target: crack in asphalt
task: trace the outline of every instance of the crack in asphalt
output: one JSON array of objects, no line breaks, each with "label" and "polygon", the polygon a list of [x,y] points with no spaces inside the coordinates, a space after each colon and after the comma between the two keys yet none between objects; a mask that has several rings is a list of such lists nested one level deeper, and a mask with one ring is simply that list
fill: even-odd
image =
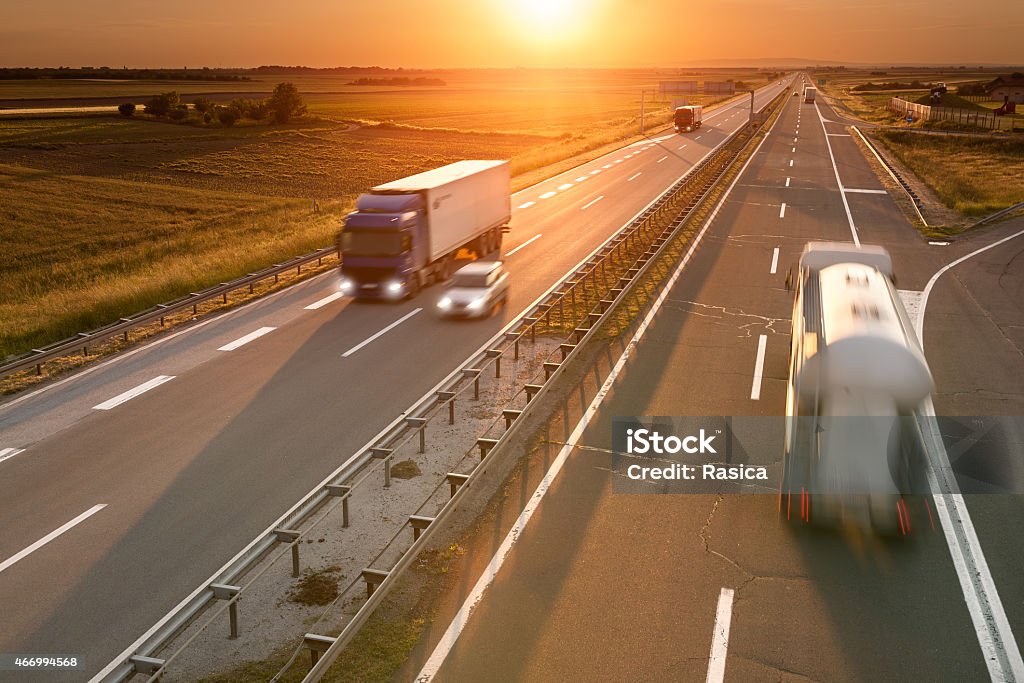
[{"label": "crack in asphalt", "polygon": [[[774,325],[778,323],[791,323],[790,318],[775,318],[753,313],[749,313],[738,308],[731,309],[725,306],[706,304],[689,300],[671,300],[672,304],[683,304],[709,311],[705,313],[695,310],[689,311],[694,315],[723,321],[726,317],[739,318],[753,318],[753,321],[739,325],[737,329],[741,330],[746,334],[736,335],[741,338],[752,338],[751,328],[762,327],[773,334],[789,334],[789,332],[775,329]],[[719,312],[720,316],[713,313]]]}]

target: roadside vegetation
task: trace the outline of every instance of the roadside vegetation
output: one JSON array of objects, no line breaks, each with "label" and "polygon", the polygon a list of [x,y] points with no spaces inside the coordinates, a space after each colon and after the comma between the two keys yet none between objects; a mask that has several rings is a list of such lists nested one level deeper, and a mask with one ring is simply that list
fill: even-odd
[{"label": "roadside vegetation", "polygon": [[[288,75],[297,85],[264,97],[252,96],[258,81],[218,85],[251,89],[243,96],[205,94],[169,93],[148,96],[110,116],[0,119],[0,238],[6,246],[0,257],[7,283],[0,293],[0,360],[87,330],[154,305],[332,243],[343,218],[360,192],[379,183],[465,158],[504,158],[512,161],[516,187],[542,179],[545,167],[557,171],[638,136],[641,84],[656,76],[637,72],[541,74],[533,89],[525,88],[522,73],[497,83],[492,72],[446,74],[447,89],[370,91],[354,85],[342,95],[325,93],[352,80],[350,76]],[[12,89],[44,88],[48,96],[63,85],[85,98],[89,84],[76,80],[0,83],[0,99]],[[669,122],[668,101],[652,102],[648,92],[646,128],[653,131]],[[145,82],[92,83],[99,92],[143,88]],[[749,72],[735,75],[756,88],[768,79]],[[181,126],[170,117],[184,102],[190,105]],[[220,114],[231,109],[240,114],[232,126],[220,120]]]}]

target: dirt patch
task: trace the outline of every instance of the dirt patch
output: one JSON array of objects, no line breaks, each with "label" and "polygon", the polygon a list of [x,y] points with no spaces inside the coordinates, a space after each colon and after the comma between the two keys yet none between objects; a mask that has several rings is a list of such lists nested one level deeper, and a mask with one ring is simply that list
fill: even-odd
[{"label": "dirt patch", "polygon": [[334,564],[318,571],[307,570],[297,583],[288,597],[289,601],[307,606],[316,605],[322,606],[329,604],[339,596],[339,581],[346,577],[341,572],[341,568]]},{"label": "dirt patch", "polygon": [[413,460],[405,460],[392,465],[390,472],[391,477],[399,479],[411,479],[421,475],[421,471],[418,465]]}]

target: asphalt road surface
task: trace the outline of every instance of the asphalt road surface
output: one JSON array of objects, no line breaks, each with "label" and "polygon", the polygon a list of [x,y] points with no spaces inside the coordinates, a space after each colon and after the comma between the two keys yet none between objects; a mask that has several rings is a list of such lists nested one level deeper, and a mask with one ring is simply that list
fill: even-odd
[{"label": "asphalt road surface", "polygon": [[[519,501],[501,506],[494,522],[469,540],[465,573],[409,660],[403,678],[445,681],[722,681],[966,681],[995,680],[1000,664],[988,664],[943,529],[924,518],[906,540],[889,541],[851,531],[795,530],[779,519],[776,495],[629,495],[611,492],[611,421],[619,415],[784,415],[792,300],[783,280],[808,240],[853,240],[888,247],[894,258],[899,287],[915,302],[941,266],[1024,229],[1022,222],[1004,225],[953,245],[930,245],[908,224],[828,105],[790,97],[782,116],[740,179],[605,400],[569,453],[554,483],[540,502],[531,494],[554,458],[549,451],[528,466]],[[936,280],[924,316],[924,347],[937,384],[935,406],[942,415],[1020,415],[1024,409],[1023,236],[975,256]],[[1007,618],[1000,634],[1024,633],[1024,585],[1019,566],[1024,544],[1016,532],[1024,521],[1024,502],[1020,496],[968,496],[965,500]],[[526,505],[537,510],[494,574],[496,549]],[[457,610],[476,604],[460,629],[449,630]],[[1019,676],[1010,655],[1001,666]]]},{"label": "asphalt road surface", "polygon": [[[74,654],[85,659],[85,669],[55,680],[79,680],[98,671],[331,471],[494,334],[516,312],[525,307],[747,120],[749,103],[745,98],[706,115],[704,128],[683,138],[665,131],[515,194],[512,225],[503,248],[512,278],[510,303],[499,317],[468,325],[441,320],[431,313],[440,289],[432,287],[415,300],[394,305],[354,303],[337,295],[337,275],[330,273],[166,337],[0,404],[0,602],[3,606],[0,653]],[[759,108],[784,87],[774,83],[756,94]]]}]

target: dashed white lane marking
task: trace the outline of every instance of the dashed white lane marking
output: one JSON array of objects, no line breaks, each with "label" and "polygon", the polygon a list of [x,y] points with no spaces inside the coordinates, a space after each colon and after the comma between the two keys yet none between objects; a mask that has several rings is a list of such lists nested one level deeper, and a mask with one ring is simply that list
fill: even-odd
[{"label": "dashed white lane marking", "polygon": [[106,507],[106,504],[97,504],[63,525],[14,555],[0,563],[0,573],[1,573],[19,561],[47,544]]},{"label": "dashed white lane marking", "polygon": [[779,254],[779,248],[775,247],[773,250],[772,263],[771,261],[770,274],[777,274],[777,269]]},{"label": "dashed white lane marking", "polygon": [[558,188],[559,191],[564,191],[573,187],[573,183],[567,183],[560,185]]},{"label": "dashed white lane marking", "polygon": [[608,169],[612,167],[612,164],[609,163],[602,166],[602,169]]},{"label": "dashed white lane marking", "polygon": [[731,615],[734,598],[734,593],[733,589],[722,588],[720,594],[717,607],[712,642],[710,652],[706,683],[723,683],[724,677],[728,647],[729,635],[731,624]]},{"label": "dashed white lane marking", "polygon": [[8,459],[12,458],[21,453],[26,449],[17,448],[9,447],[8,448],[0,449],[0,463]]},{"label": "dashed white lane marking", "polygon": [[633,180],[640,176],[642,173],[643,172],[639,172],[634,175],[628,178],[627,181],[628,182]]},{"label": "dashed white lane marking", "polygon": [[787,206],[785,202],[784,201],[781,205],[780,209],[779,218],[783,218],[785,217],[786,207]]},{"label": "dashed white lane marking", "polygon": [[506,257],[514,254],[540,238],[543,234],[538,234],[536,235],[520,245],[512,249],[505,254]]},{"label": "dashed white lane marking", "polygon": [[759,336],[751,394],[751,400],[759,400],[760,397],[767,336],[763,334]]},{"label": "dashed white lane marking", "polygon": [[618,163],[622,163],[623,160],[622,159],[618,159],[613,162],[613,163],[618,164]]},{"label": "dashed white lane marking", "polygon": [[789,177],[786,178],[785,187],[790,187],[791,178]]},{"label": "dashed white lane marking", "polygon": [[404,322],[417,314],[423,310],[422,308],[416,308],[363,341],[342,354],[343,358],[350,356]]},{"label": "dashed white lane marking", "polygon": [[525,209],[535,205],[536,202],[532,201],[529,201],[522,204],[517,207],[519,209]]},{"label": "dashed white lane marking", "polygon": [[684,144],[678,147],[679,151],[680,150],[686,147],[686,145]]},{"label": "dashed white lane marking", "polygon": [[797,148],[793,147],[792,146],[791,153],[795,153],[795,149]]},{"label": "dashed white lane marking", "polygon": [[881,189],[867,189],[847,188],[843,188],[843,191],[849,193],[877,194],[888,194],[887,190]]},{"label": "dashed white lane marking", "polygon": [[590,175],[595,175],[600,173],[601,171],[601,169],[596,169],[591,171],[590,170]]},{"label": "dashed white lane marking", "polygon": [[174,379],[174,376],[168,376],[160,375],[136,387],[114,397],[93,407],[96,410],[109,410],[126,402],[164,383]]},{"label": "dashed white lane marking", "polygon": [[581,207],[581,210],[584,210],[595,204],[604,198],[604,196],[602,195],[589,202]]},{"label": "dashed white lane marking", "polygon": [[588,177],[586,176],[581,176],[575,179],[576,184],[577,183],[582,182],[588,179]]},{"label": "dashed white lane marking", "polygon": [[666,155],[659,159],[658,159],[656,163],[660,163],[664,161],[669,157]]},{"label": "dashed white lane marking", "polygon": [[552,197],[556,195],[558,193],[555,191],[548,191],[539,196],[540,199],[547,199]]},{"label": "dashed white lane marking", "polygon": [[789,166],[792,167],[794,162],[792,159],[789,162]]},{"label": "dashed white lane marking", "polygon": [[218,348],[219,351],[232,351],[250,342],[275,330],[277,327],[262,327],[236,340]]}]

